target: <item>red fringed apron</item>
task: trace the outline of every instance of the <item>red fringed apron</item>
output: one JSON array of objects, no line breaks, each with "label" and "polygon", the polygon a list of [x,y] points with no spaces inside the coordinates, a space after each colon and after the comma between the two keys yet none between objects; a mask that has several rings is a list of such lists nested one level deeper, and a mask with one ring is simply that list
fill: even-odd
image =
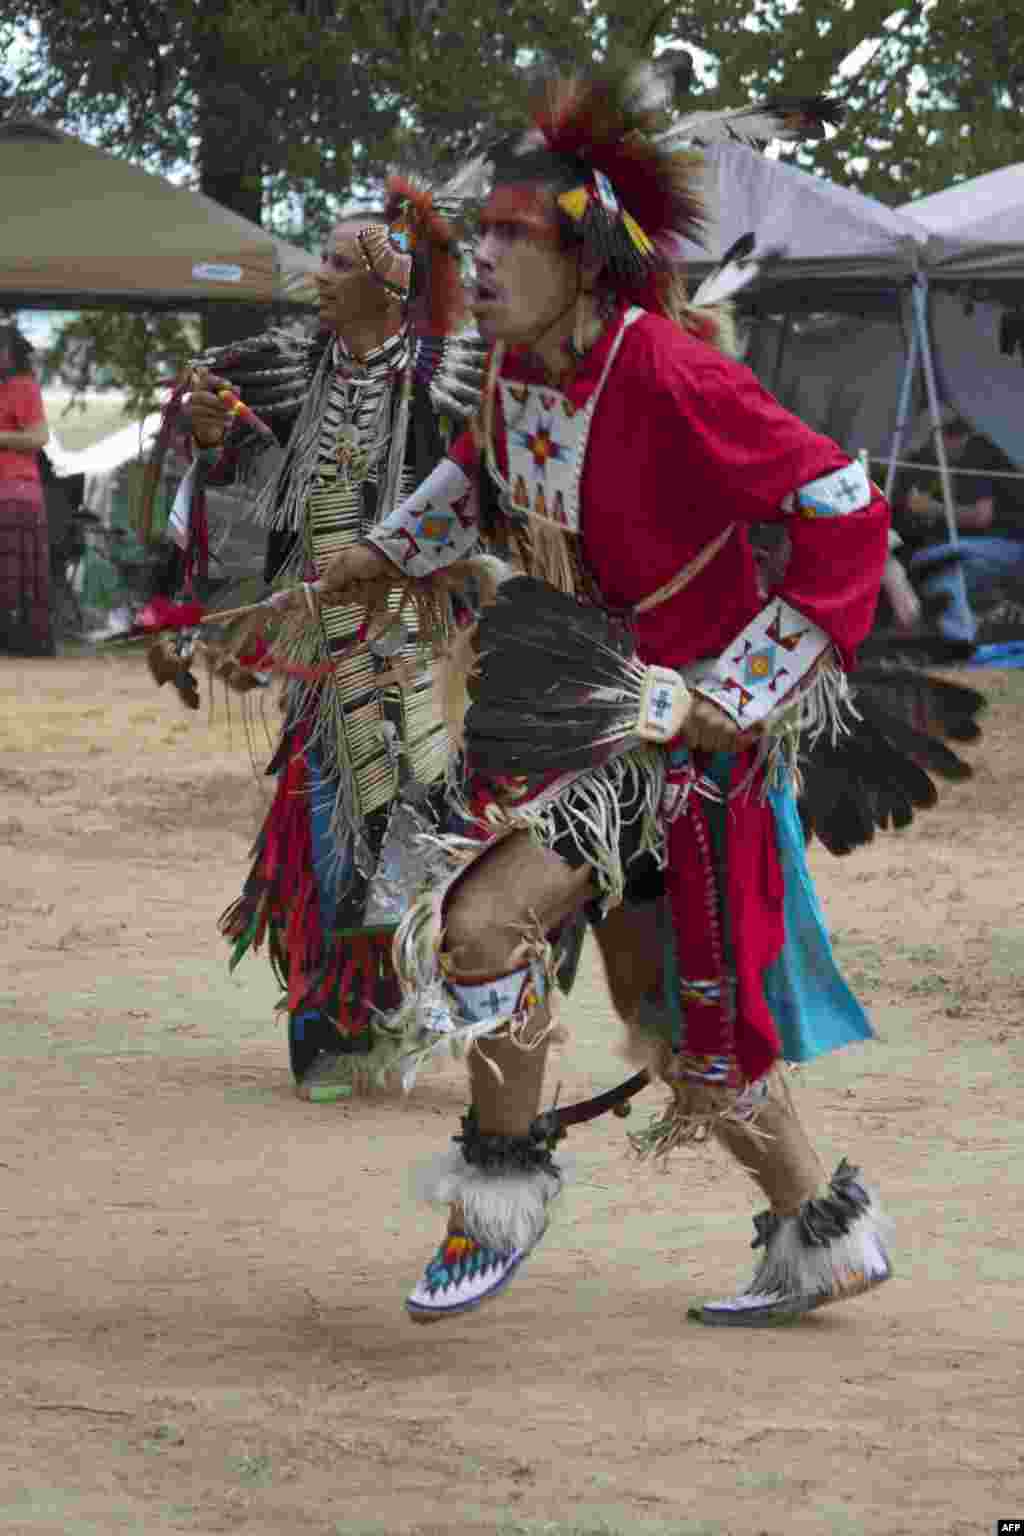
[{"label": "red fringed apron", "polygon": [[[762,1076],[781,1055],[781,1042],[764,995],[762,976],[781,951],[784,940],[784,885],[770,804],[762,800],[758,780],[722,805],[716,805],[700,792],[700,774],[709,758],[699,753],[695,764],[669,770],[666,803],[668,807],[666,889],[671,909],[684,1014],[680,1049],[689,1057],[735,1057],[747,1082]],[[752,748],[733,757],[728,790],[734,791],[751,775],[756,749]],[[724,868],[720,886],[711,816],[725,818]],[[735,973],[734,996],[729,970]]]}]

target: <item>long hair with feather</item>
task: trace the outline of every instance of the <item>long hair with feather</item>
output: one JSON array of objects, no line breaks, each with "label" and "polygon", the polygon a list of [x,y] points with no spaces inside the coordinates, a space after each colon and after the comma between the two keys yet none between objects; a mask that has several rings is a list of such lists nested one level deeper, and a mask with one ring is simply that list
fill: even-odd
[{"label": "long hair with feather", "polygon": [[431,190],[414,180],[396,173],[388,179],[385,216],[393,231],[403,230],[410,241],[413,264],[413,283],[409,304],[422,307],[422,314],[416,317],[416,332],[433,336],[448,336],[455,333],[466,318],[466,297],[461,278],[457,243],[454,229],[435,206]]}]

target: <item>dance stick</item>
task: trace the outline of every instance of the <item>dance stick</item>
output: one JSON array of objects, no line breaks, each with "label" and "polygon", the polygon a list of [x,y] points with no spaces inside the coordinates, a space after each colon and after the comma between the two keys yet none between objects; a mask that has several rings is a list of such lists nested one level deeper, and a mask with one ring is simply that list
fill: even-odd
[{"label": "dance stick", "polygon": [[200,625],[221,623],[262,612],[272,612],[275,605],[268,599],[257,603],[231,609],[209,612],[203,615],[199,620]]},{"label": "dance stick", "polygon": [[[237,419],[245,422],[266,439],[276,441],[274,432],[241,398],[227,383],[221,382],[221,386],[214,391],[218,399],[226,406],[229,422]],[[189,387],[193,390],[210,385],[213,381],[206,369],[192,369]]]},{"label": "dance stick", "polygon": [[[295,587],[275,594],[257,603],[226,610],[212,611],[205,614],[198,621],[200,625],[222,623],[261,613],[272,613],[285,605],[279,599],[290,599]],[[369,639],[375,639],[393,626],[401,617],[385,610],[378,615],[376,626],[373,622],[373,615],[369,614],[357,633],[354,643],[362,643]],[[314,589],[305,584],[308,602]]]},{"label": "dance stick", "polygon": [[270,427],[231,389],[225,386],[217,391],[217,397],[227,406],[229,420],[239,419],[245,422],[265,438],[275,441],[275,435]]}]

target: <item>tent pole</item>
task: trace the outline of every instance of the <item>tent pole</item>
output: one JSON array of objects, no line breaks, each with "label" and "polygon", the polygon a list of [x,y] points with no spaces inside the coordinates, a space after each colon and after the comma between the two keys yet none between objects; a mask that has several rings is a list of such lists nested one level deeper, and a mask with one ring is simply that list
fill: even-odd
[{"label": "tent pole", "polygon": [[918,363],[919,341],[916,310],[912,310],[909,345],[900,392],[896,421],[886,475],[884,490],[886,500],[890,500],[897,471],[897,462],[902,454],[910,412],[914,379]]},{"label": "tent pole", "polygon": [[[919,333],[923,368],[936,457],[940,474],[944,510],[950,546],[956,548],[960,542],[948,463],[943,438],[939,401],[928,327],[928,284],[926,274],[920,273],[915,276],[912,294],[916,329]],[[963,611],[967,614],[971,613],[963,564],[959,562],[954,570],[953,577]]]},{"label": "tent pole", "polygon": [[783,315],[773,375],[771,393],[777,397],[792,324],[792,316],[788,312]]},{"label": "tent pole", "polygon": [[912,293],[916,330],[919,335],[921,354],[933,439],[942,488],[943,503],[950,543],[955,547],[959,541],[954,502],[941,422],[940,409],[928,328],[928,291],[927,276],[919,273],[915,278]]}]

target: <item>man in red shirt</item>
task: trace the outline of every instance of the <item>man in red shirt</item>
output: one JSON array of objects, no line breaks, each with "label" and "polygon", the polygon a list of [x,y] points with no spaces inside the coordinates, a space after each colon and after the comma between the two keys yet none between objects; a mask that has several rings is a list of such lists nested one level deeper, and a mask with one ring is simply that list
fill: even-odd
[{"label": "man in red shirt", "polygon": [[[805,868],[789,778],[798,730],[839,729],[845,670],[870,627],[887,550],[888,508],[859,465],[781,408],[748,371],[717,350],[712,328],[688,311],[672,253],[700,221],[691,163],[665,153],[648,134],[650,108],[636,79],[626,89],[574,81],[548,92],[532,133],[497,152],[477,256],[476,319],[492,350],[480,426],[364,543],[329,566],[321,584],[334,601],[394,568],[429,585],[483,534],[513,552],[528,574],[629,618],[639,659],[683,673],[693,693],[683,730],[663,748],[641,747],[586,771],[471,784],[471,806],[499,834],[445,892],[406,918],[395,945],[410,997],[402,1016],[411,1061],[455,1040],[467,1045],[473,1104],[431,1194],[449,1207],[448,1232],[406,1305],[417,1322],[458,1315],[499,1294],[542,1235],[561,1179],[537,1114],[548,1039],[552,935],[584,906],[592,916],[616,1002],[673,1096],[666,1116],[639,1140],[655,1153],[712,1131],[746,1166],[770,1200],[755,1224],[765,1255],[749,1288],[690,1311],[704,1323],[764,1323],[869,1290],[890,1275],[877,1203],[845,1160],[828,1180],[785,1096],[767,1091],[771,1068],[871,1035],[862,1013],[835,969]],[[784,522],[793,544],[783,583],[767,604],[759,593],[747,529],[752,522]]]},{"label": "man in red shirt", "polygon": [[46,513],[38,462],[38,451],[44,447],[49,436],[41,393],[30,366],[31,348],[14,325],[0,329],[0,646],[21,655],[54,655],[50,607],[49,554]]}]

